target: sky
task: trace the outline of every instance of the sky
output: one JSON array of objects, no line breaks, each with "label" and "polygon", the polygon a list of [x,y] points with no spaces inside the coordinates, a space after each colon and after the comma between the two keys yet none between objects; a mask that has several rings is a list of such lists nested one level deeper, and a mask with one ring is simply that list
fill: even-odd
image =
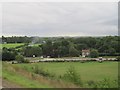
[{"label": "sky", "polygon": [[[18,3],[13,2],[11,3],[4,3],[2,6],[2,35],[7,36],[37,36],[44,37],[63,36],[106,36],[110,35],[115,36],[113,35],[118,35],[118,3],[116,2],[36,2],[25,2]],[[1,25],[0,27],[1,29]]]}]

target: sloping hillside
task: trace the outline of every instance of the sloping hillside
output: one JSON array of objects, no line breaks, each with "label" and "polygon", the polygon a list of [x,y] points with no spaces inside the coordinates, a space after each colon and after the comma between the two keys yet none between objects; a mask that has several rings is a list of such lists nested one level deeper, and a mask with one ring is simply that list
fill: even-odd
[{"label": "sloping hillside", "polygon": [[8,87],[8,88],[12,87],[13,89],[13,87],[17,88],[15,87],[24,88],[50,88],[57,87],[55,88],[64,87],[62,88],[67,87],[76,87],[75,85],[68,83],[63,82],[59,80],[52,80],[42,76],[35,74],[32,73],[22,69],[20,67],[14,66],[11,64],[3,63],[3,87]]}]

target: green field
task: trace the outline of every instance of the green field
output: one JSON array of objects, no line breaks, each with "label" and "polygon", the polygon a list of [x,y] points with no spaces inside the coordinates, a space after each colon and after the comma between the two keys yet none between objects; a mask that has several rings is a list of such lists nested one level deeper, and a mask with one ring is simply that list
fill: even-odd
[{"label": "green field", "polygon": [[102,80],[104,78],[117,79],[118,75],[118,63],[116,62],[105,62],[101,63],[97,62],[88,62],[84,63],[76,62],[67,62],[61,63],[63,62],[57,63],[58,62],[51,63],[47,62],[49,63],[44,62],[46,63],[41,63],[29,64],[31,65],[27,64],[15,64],[18,66],[22,68],[24,68],[29,71],[32,71],[32,66],[33,68],[36,64],[37,65],[42,68],[44,68],[44,69],[49,71],[50,72],[55,73],[57,75],[63,75],[70,66],[74,66],[76,70],[81,76],[82,80],[86,81],[91,80],[97,81],[98,80]]},{"label": "green field", "polygon": [[[6,47],[7,48],[13,48],[26,44],[24,43],[11,43],[7,44],[0,44],[0,48]],[[35,44],[32,46],[39,46],[41,44]]]},{"label": "green field", "polygon": [[8,64],[3,64],[3,74],[2,72],[3,76],[3,79],[8,81],[12,83],[14,83],[22,87],[31,88],[43,88],[50,87],[50,86],[37,82],[39,81],[34,80],[28,76],[26,78],[27,73],[26,75],[21,75],[25,72],[20,72],[22,73],[15,71],[15,68]]},{"label": "green field", "polygon": [[1,45],[3,49],[3,47],[10,48],[14,48],[18,46],[24,45],[24,43],[12,43],[14,44],[11,43],[9,44],[0,44],[0,47]]},{"label": "green field", "polygon": [[[4,48],[3,47],[9,48],[13,48],[26,44],[24,43],[10,43],[8,44],[0,44],[0,49]],[[39,46],[41,44],[35,44],[32,46]]]},{"label": "green field", "polygon": [[32,46],[38,46],[42,44],[40,44],[35,44]]},{"label": "green field", "polygon": [[[55,87],[54,84],[55,86],[58,82],[52,84],[51,82],[51,85],[47,83],[48,84],[44,83],[41,83],[44,81],[42,81],[39,83],[37,83],[39,82],[33,79],[26,78],[26,76],[22,75],[21,72],[23,72],[25,75],[25,72],[21,71],[19,70],[25,70],[25,71],[30,73],[34,73],[33,70],[33,68],[37,65],[39,67],[44,69],[45,71],[55,74],[55,76],[59,77],[61,74],[61,76],[65,74],[69,67],[74,66],[76,71],[78,72],[83,83],[86,83],[88,81],[101,81],[105,79],[109,79],[111,81],[118,80],[118,62],[112,62],[114,61],[109,62],[108,61],[100,63],[98,62],[87,62],[83,63],[77,62],[44,62],[28,64],[5,64],[4,62],[3,67],[3,77],[9,81],[12,82],[16,83],[25,87],[34,87],[32,88],[37,87],[35,88],[39,87]],[[114,87],[118,86],[116,85],[112,86]],[[12,69],[14,68],[15,70]],[[48,82],[50,81],[45,81]],[[62,86],[57,86],[60,87]],[[39,85],[40,83],[40,86]]]},{"label": "green field", "polygon": [[[16,65],[8,64],[4,62],[3,61],[2,75],[3,81],[6,81],[13,85],[15,85],[14,88],[16,87],[16,89],[19,85],[19,88],[56,88],[54,87],[58,88],[71,87],[75,88],[73,87],[77,87],[78,86],[71,84],[73,83],[66,83],[60,80],[59,81],[57,80],[52,80],[42,76],[29,72],[24,69],[23,69],[20,67]],[[7,85],[7,88],[10,88],[11,86],[12,85]],[[5,83],[7,82],[3,82],[3,85],[7,84]]]}]

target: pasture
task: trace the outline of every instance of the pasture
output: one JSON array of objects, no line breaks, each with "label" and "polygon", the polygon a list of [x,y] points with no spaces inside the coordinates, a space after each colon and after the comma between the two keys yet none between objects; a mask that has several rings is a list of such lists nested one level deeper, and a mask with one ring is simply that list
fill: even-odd
[{"label": "pasture", "polygon": [[[117,80],[118,80],[118,62],[116,61],[105,61],[101,63],[93,61],[89,62],[83,62],[85,63],[77,62],[47,62],[31,63],[13,64],[8,64],[4,62],[3,63],[3,79],[8,81],[12,83],[20,86],[21,87],[39,88],[43,88],[50,87],[48,88],[55,87],[75,87],[79,87],[74,84],[74,83],[64,81],[59,77],[65,75],[66,71],[68,71],[68,68],[73,67],[75,67],[75,71],[79,74],[82,81],[83,85],[82,87],[86,88],[90,88],[90,86],[88,86],[88,83],[95,82],[101,82],[102,80],[103,85],[107,82],[104,82],[105,79],[110,81],[109,83],[110,87],[115,88],[117,88],[117,82],[113,82]],[[34,71],[34,68],[37,66],[42,69],[48,73],[52,75],[52,74],[56,76],[53,79],[49,77],[47,77],[43,75],[36,74]],[[101,86],[101,83],[100,84]]]},{"label": "pasture", "polygon": [[[26,43],[10,43],[6,44],[0,44],[0,48],[2,49],[3,47],[8,48],[16,48],[16,47],[24,45]],[[40,44],[35,44],[32,46],[38,46],[42,44]]]},{"label": "pasture", "polygon": [[112,61],[110,62],[106,61],[101,63],[97,62],[87,62],[83,63],[77,62],[52,62],[54,63],[50,62],[44,62],[29,64],[15,64],[15,66],[19,66],[19,67],[27,70],[28,71],[33,72],[32,69],[33,67],[37,65],[39,67],[45,70],[46,71],[53,73],[57,76],[63,75],[67,70],[69,67],[74,66],[76,70],[80,75],[82,80],[84,81],[88,81],[92,80],[95,81],[99,81],[105,78],[108,78],[112,80],[117,79],[118,79],[118,62],[112,62]]},{"label": "pasture", "polygon": [[3,47],[10,48],[14,48],[25,44],[23,43],[12,43],[8,44],[0,44],[2,47],[3,49]]}]

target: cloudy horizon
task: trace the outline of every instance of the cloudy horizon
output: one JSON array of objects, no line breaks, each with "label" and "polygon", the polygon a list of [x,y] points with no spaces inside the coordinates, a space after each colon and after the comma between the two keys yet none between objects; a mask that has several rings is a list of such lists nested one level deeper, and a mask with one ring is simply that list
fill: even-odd
[{"label": "cloudy horizon", "polygon": [[113,35],[118,35],[118,4],[114,2],[77,2],[42,2],[38,3],[4,3],[2,7],[2,35],[7,36],[36,36],[45,37],[64,36],[106,36],[110,35],[115,36]]}]

